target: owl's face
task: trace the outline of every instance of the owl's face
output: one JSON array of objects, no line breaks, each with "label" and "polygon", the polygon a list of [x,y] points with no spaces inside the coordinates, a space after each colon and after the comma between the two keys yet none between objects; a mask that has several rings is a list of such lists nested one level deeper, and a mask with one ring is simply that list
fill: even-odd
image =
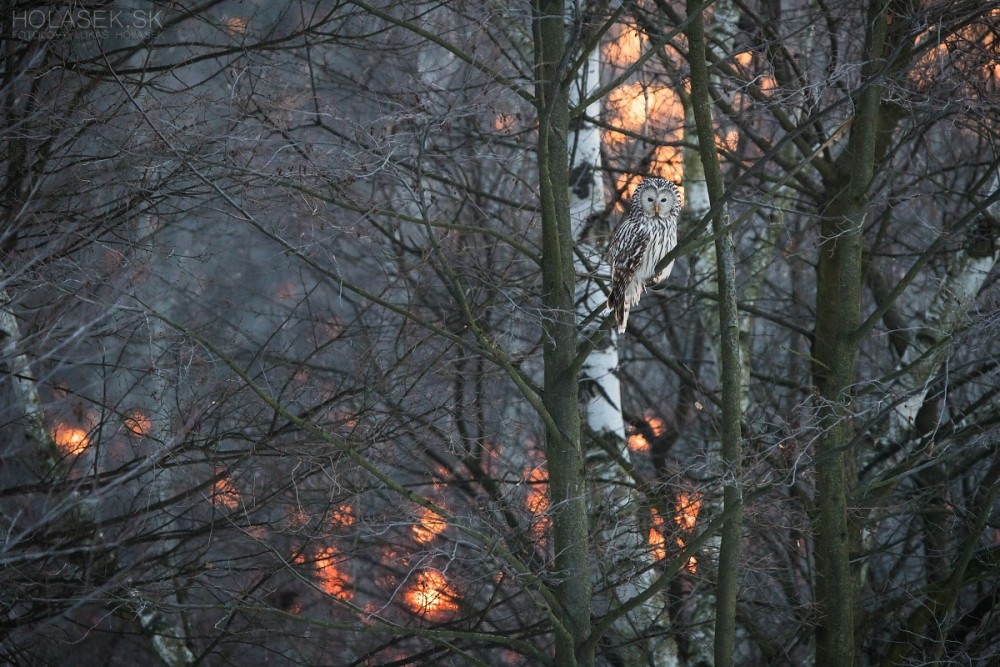
[{"label": "owl's face", "polygon": [[646,179],[640,187],[635,196],[641,206],[644,215],[648,217],[665,217],[675,206],[679,206],[679,199],[678,192],[673,184],[664,179]]}]

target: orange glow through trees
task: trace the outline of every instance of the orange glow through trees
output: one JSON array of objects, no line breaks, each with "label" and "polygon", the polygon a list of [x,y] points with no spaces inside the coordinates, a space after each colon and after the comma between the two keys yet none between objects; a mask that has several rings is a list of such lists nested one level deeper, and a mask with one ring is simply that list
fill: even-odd
[{"label": "orange glow through trees", "polygon": [[447,523],[440,517],[428,508],[422,507],[419,513],[418,523],[411,526],[411,530],[416,541],[421,544],[426,544],[430,542],[447,528]]},{"label": "orange glow through trees", "polygon": [[[701,494],[682,492],[678,494],[675,506],[676,511],[674,519],[683,533],[690,534],[694,532],[701,503]],[[688,561],[686,566],[689,572],[696,573],[697,563],[696,557],[691,556]],[[677,541],[678,546],[683,549],[685,545],[683,537],[678,536]]]},{"label": "orange glow through trees", "polygon": [[621,27],[619,37],[608,43],[603,49],[606,60],[613,66],[624,69],[630,66],[638,60],[648,45],[648,41],[640,31],[633,27]]},{"label": "orange glow through trees", "polygon": [[549,520],[547,513],[549,506],[547,483],[547,471],[541,467],[526,468],[525,478],[530,484],[525,503],[527,508],[532,515],[530,533],[537,540],[543,540],[548,531]]},{"label": "orange glow through trees", "polygon": [[[628,437],[628,447],[634,453],[650,451],[651,444],[642,432],[636,431]],[[645,420],[655,437],[659,437],[665,432],[666,426],[665,421],[657,417],[647,416]]]},{"label": "orange glow through trees", "polygon": [[354,525],[355,519],[353,509],[350,505],[342,504],[332,511],[330,515],[330,525],[335,528],[346,528]]},{"label": "orange glow through trees", "polygon": [[353,591],[349,588],[350,581],[346,574],[337,566],[341,564],[335,547],[319,548],[316,554],[314,565],[319,586],[328,595],[347,600],[353,599]]},{"label": "orange glow through trees", "polygon": [[[312,560],[312,565],[319,588],[327,594],[336,597],[350,601],[353,597],[353,592],[350,588],[350,579],[340,568],[344,561],[339,555],[335,547],[318,547]],[[307,560],[305,552],[300,551],[291,558],[292,562],[298,565],[306,564]]]},{"label": "orange glow through trees", "polygon": [[81,428],[73,427],[63,423],[59,423],[51,434],[54,442],[64,453],[77,456],[83,453],[89,444],[89,439],[87,431]]},{"label": "orange glow through trees", "polygon": [[442,573],[436,570],[422,570],[416,574],[414,582],[409,586],[404,594],[406,605],[414,612],[430,620],[438,620],[458,611],[458,595]]},{"label": "orange glow through trees", "polygon": [[[681,530],[681,534],[676,539],[677,546],[682,550],[685,545],[683,534],[692,534],[697,524],[697,519],[701,504],[701,494],[682,492],[678,496],[675,505],[674,521]],[[655,508],[651,508],[651,524],[648,536],[648,541],[655,559],[662,560],[667,557],[667,540],[665,534],[665,521]],[[687,560],[686,569],[693,574],[697,569],[697,559],[692,556]]]},{"label": "orange glow through trees", "polygon": [[136,410],[129,413],[123,420],[123,424],[129,434],[138,437],[144,437],[149,434],[151,427],[151,419],[140,411]]},{"label": "orange glow through trees", "polygon": [[218,508],[232,510],[240,506],[240,494],[238,488],[227,476],[222,476],[214,483],[211,498],[212,503]]},{"label": "orange glow through trees", "polygon": [[651,508],[651,525],[648,536],[648,542],[652,550],[653,556],[658,560],[662,560],[667,557],[666,546],[666,539],[663,532],[664,528],[664,519],[655,508]]},{"label": "orange glow through trees", "polygon": [[[615,188],[628,200],[639,182],[634,173],[634,162],[638,157],[631,149],[639,146],[647,155],[649,172],[680,184],[683,170],[680,146],[683,137],[684,109],[679,95],[669,86],[633,77],[631,81],[622,84],[610,92],[605,101],[606,119],[610,128],[603,131],[602,139],[609,153],[609,166],[616,168],[618,162],[622,168]],[[617,36],[603,47],[604,58],[613,70],[623,70],[633,65],[649,47],[648,40],[642,32],[633,26],[620,25],[611,33]]]}]

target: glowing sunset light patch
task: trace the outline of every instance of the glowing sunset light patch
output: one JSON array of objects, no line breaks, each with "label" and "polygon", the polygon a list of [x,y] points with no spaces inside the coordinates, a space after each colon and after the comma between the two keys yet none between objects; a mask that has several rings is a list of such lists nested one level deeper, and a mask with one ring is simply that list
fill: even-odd
[{"label": "glowing sunset light patch", "polygon": [[331,512],[330,521],[331,526],[336,527],[349,527],[355,524],[355,519],[351,505],[340,505]]},{"label": "glowing sunset light patch", "polygon": [[[643,433],[636,429],[628,439],[628,448],[634,453],[650,451],[651,444]],[[652,430],[654,437],[660,437],[665,431],[666,425],[663,419],[653,416],[646,416],[645,420],[648,426]]]},{"label": "glowing sunset light patch", "polygon": [[[945,68],[956,68],[971,74],[975,71],[968,67],[981,67],[980,76],[986,80],[1000,78],[1000,65],[997,61],[997,32],[995,26],[1000,18],[1000,10],[993,9],[986,20],[973,22],[952,33],[942,35],[939,26],[934,26],[916,36],[913,43],[915,47],[922,47],[933,44],[920,57],[912,71],[912,76],[922,83],[930,83],[935,75],[945,73]],[[968,63],[966,57],[973,53],[977,53],[977,60]]]},{"label": "glowing sunset light patch", "polygon": [[731,152],[735,151],[739,140],[739,131],[734,129],[726,133],[724,137],[722,136],[716,135],[716,145],[721,149]]},{"label": "glowing sunset light patch", "polygon": [[57,425],[51,434],[53,440],[58,447],[65,453],[77,456],[83,453],[89,444],[89,439],[87,431],[81,428],[73,427],[62,423]]},{"label": "glowing sunset light patch", "polygon": [[[698,493],[680,492],[675,505],[676,514],[674,520],[684,533],[693,533],[696,526],[698,514],[700,510],[702,496]],[[697,569],[697,559],[693,556],[688,559],[686,569],[693,574]],[[683,549],[685,545],[683,538],[678,536],[677,541],[678,546]]]},{"label": "glowing sunset light patch", "polygon": [[509,133],[514,130],[516,122],[516,118],[514,114],[501,111],[500,110],[494,120],[494,129],[501,133]]},{"label": "glowing sunset light patch", "polygon": [[534,467],[526,470],[526,477],[527,481],[535,485],[529,492],[526,502],[527,508],[534,514],[541,514],[547,511],[549,504],[546,492],[547,480],[547,473],[542,467]]},{"label": "glowing sunset light patch", "polygon": [[655,508],[650,508],[651,514],[651,525],[648,536],[648,542],[652,550],[653,556],[658,560],[662,560],[667,557],[666,546],[666,539],[663,532],[664,520]]},{"label": "glowing sunset light patch", "polygon": [[[623,84],[609,93],[607,100],[610,124],[628,132],[643,133],[647,132],[649,123],[665,124],[671,120],[683,120],[683,108],[677,95],[671,89],[664,87],[654,87],[637,82],[629,84]],[[604,142],[613,145],[621,145],[630,138],[624,132],[604,131]]]},{"label": "glowing sunset light patch", "polygon": [[674,182],[677,186],[683,201],[684,189],[682,184],[683,170],[683,156],[680,150],[676,146],[670,145],[663,145],[656,148],[650,167],[650,171],[660,177]]},{"label": "glowing sunset light patch", "polygon": [[752,51],[745,51],[738,53],[733,56],[734,61],[739,65],[744,68],[749,68],[752,61],[753,55]]},{"label": "glowing sunset light patch", "polygon": [[447,524],[443,519],[428,508],[422,507],[419,513],[418,523],[411,526],[411,530],[414,538],[418,543],[425,544],[430,542],[447,528]]},{"label": "glowing sunset light patch", "polygon": [[628,437],[628,447],[633,453],[646,452],[650,450],[650,444],[645,436],[642,433],[636,432]]},{"label": "glowing sunset light patch", "polygon": [[[674,516],[674,522],[680,527],[682,534],[692,534],[697,524],[697,519],[701,504],[701,494],[682,492],[678,495],[674,508],[676,512]],[[647,540],[654,557],[659,560],[667,558],[666,522],[655,508],[650,508],[651,516],[651,522]],[[688,559],[684,569],[694,574],[697,570],[697,559],[693,556]],[[675,540],[678,548],[682,549],[686,546],[683,537],[678,535]]]},{"label": "glowing sunset light patch", "polygon": [[765,75],[758,78],[757,82],[761,92],[767,94],[777,89],[778,85],[775,78],[773,76]]},{"label": "glowing sunset light patch", "polygon": [[[944,56],[948,53],[948,48],[946,42],[940,42],[927,50],[918,60],[916,66],[928,66]],[[939,39],[938,33],[927,30],[920,34],[914,38],[914,46],[920,46],[930,39]]]},{"label": "glowing sunset light patch", "polygon": [[[685,566],[685,569],[692,574],[697,572],[697,561],[696,557],[692,556],[688,560]],[[684,543],[682,539],[678,538],[677,542],[679,547],[682,549],[684,548]]]},{"label": "glowing sunset light patch", "polygon": [[422,570],[416,574],[414,582],[409,586],[404,594],[405,603],[412,611],[430,620],[437,620],[458,611],[458,596],[456,591],[448,582],[442,573],[436,570]]},{"label": "glowing sunset light patch", "polygon": [[[645,101],[642,96],[643,85],[639,84],[625,84],[611,91],[606,99],[610,124],[626,130],[635,131],[645,122]],[[622,133],[609,130],[604,130],[604,143],[615,145],[623,144],[629,137]]]},{"label": "glowing sunset light patch", "polygon": [[621,191],[618,208],[622,210],[626,209],[631,198],[641,179],[634,174],[628,173],[623,173],[617,178],[616,191]]},{"label": "glowing sunset light patch", "polygon": [[616,203],[618,210],[625,211],[636,188],[644,176],[656,176],[679,183],[683,180],[683,154],[680,146],[683,139],[684,109],[679,95],[671,88],[639,82],[621,84],[606,96],[605,118],[610,129],[602,130],[602,140],[613,162],[622,160],[631,165],[642,154],[646,152],[644,174],[637,174],[633,168],[624,168],[616,180],[616,191],[621,193]]},{"label": "glowing sunset light patch", "polygon": [[242,34],[246,32],[248,23],[246,17],[235,16],[224,20],[224,23],[226,30],[233,34]]},{"label": "glowing sunset light patch", "polygon": [[[980,40],[981,43],[987,52],[995,54],[995,48],[997,45],[997,33],[995,29],[987,30]],[[991,10],[989,19],[991,26],[995,27],[1000,20],[1000,8]]]},{"label": "glowing sunset light patch", "polygon": [[547,513],[549,506],[549,501],[547,493],[547,471],[540,467],[525,469],[525,479],[531,484],[525,502],[526,507],[532,515],[530,531],[532,536],[537,540],[543,540],[548,530],[549,520]]},{"label": "glowing sunset light patch", "polygon": [[604,56],[610,64],[619,67],[628,67],[637,61],[642,54],[647,40],[636,28],[623,27],[618,38],[608,43],[604,48]]},{"label": "glowing sunset light patch", "polygon": [[151,427],[151,420],[145,414],[138,410],[128,413],[122,422],[129,434],[139,437],[144,437],[149,434]]},{"label": "glowing sunset light patch", "polygon": [[212,503],[219,509],[236,509],[240,504],[240,494],[236,485],[227,477],[223,477],[214,482],[211,498]]},{"label": "glowing sunset light patch", "polygon": [[675,521],[684,531],[689,533],[693,531],[696,525],[701,503],[701,494],[697,493],[680,492],[675,505],[676,512]]},{"label": "glowing sunset light patch", "polygon": [[346,574],[339,569],[342,559],[338,559],[338,555],[335,547],[325,547],[317,550],[314,566],[318,583],[321,589],[328,595],[347,600],[353,599],[353,591],[349,588],[350,582]]},{"label": "glowing sunset light patch", "polygon": [[339,412],[335,417],[343,426],[352,431],[358,427],[358,420],[352,413],[346,412]]}]

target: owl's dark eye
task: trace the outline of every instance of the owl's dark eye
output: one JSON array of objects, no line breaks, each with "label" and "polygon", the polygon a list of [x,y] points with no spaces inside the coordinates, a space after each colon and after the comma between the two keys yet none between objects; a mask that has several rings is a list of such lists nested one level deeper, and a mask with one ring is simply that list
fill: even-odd
[{"label": "owl's dark eye", "polygon": [[665,203],[667,200],[667,198],[666,197],[662,197],[660,201]]}]

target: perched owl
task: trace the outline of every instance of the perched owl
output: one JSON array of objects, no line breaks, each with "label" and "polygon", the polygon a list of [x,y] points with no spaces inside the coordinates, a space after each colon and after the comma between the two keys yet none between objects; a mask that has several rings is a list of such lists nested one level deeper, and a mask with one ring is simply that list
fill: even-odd
[{"label": "perched owl", "polygon": [[647,281],[652,280],[657,283],[666,279],[672,270],[673,262],[668,263],[659,273],[654,275],[656,265],[677,243],[677,225],[681,207],[680,193],[673,183],[660,178],[647,178],[642,182],[633,195],[628,216],[616,229],[605,257],[611,268],[611,287],[607,307],[613,313],[618,332],[623,333],[626,328],[630,307],[638,302],[646,287]]}]

